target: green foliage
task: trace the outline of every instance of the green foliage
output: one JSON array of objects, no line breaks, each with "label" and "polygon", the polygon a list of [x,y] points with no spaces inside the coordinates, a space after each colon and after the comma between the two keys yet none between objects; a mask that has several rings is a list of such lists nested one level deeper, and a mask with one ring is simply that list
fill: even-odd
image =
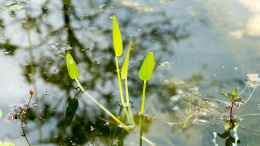
[{"label": "green foliage", "polygon": [[69,75],[71,79],[76,79],[78,78],[80,74],[76,64],[73,58],[70,53],[66,53],[66,60],[67,68]]},{"label": "green foliage", "polygon": [[236,102],[241,100],[239,96],[237,88],[233,88],[231,91],[231,93],[227,93],[226,91],[222,92],[222,96],[223,95],[228,98],[231,102]]},{"label": "green foliage", "polygon": [[130,53],[132,49],[132,42],[130,42],[127,52],[124,62],[122,68],[121,75],[121,79],[126,79],[128,74],[128,67],[130,55]]},{"label": "green foliage", "polygon": [[154,69],[156,62],[154,58],[153,52],[148,52],[143,62],[139,71],[139,78],[142,80],[146,80],[146,81],[151,79]]},{"label": "green foliage", "polygon": [[231,97],[231,101],[234,101],[238,99],[238,92],[237,88],[233,88],[231,92],[230,99]]},{"label": "green foliage", "polygon": [[113,42],[115,54],[116,58],[117,57],[121,56],[122,54],[123,47],[121,34],[120,29],[120,28],[117,17],[116,16],[112,16],[112,24],[113,38]]}]

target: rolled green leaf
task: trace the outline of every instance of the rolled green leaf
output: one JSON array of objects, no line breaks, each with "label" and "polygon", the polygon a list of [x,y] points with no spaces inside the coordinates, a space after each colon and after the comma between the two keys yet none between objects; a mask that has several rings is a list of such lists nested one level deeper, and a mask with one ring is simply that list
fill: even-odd
[{"label": "rolled green leaf", "polygon": [[112,16],[112,23],[113,39],[113,43],[114,47],[115,55],[116,56],[118,57],[122,55],[122,51],[123,47],[121,34],[119,25],[118,20],[116,16]]},{"label": "rolled green leaf", "polygon": [[239,99],[238,91],[237,88],[233,88],[231,92],[230,99],[231,101],[235,101]]},{"label": "rolled green leaf", "polygon": [[80,74],[78,69],[77,66],[77,65],[70,53],[66,53],[66,61],[68,73],[71,79],[76,79],[78,78]]},{"label": "rolled green leaf", "polygon": [[130,53],[132,49],[132,43],[130,42],[127,52],[124,62],[122,68],[121,75],[121,79],[126,79],[128,74],[128,67],[130,55]]},{"label": "rolled green leaf", "polygon": [[233,88],[231,92],[231,95],[234,96],[238,96],[238,93],[237,88]]},{"label": "rolled green leaf", "polygon": [[139,78],[142,80],[150,80],[152,76],[156,62],[154,58],[153,52],[148,52],[143,62],[139,71]]}]

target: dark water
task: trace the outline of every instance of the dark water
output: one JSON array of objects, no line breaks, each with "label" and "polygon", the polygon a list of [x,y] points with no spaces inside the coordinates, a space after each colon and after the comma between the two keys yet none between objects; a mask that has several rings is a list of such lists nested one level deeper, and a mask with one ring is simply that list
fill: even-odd
[{"label": "dark water", "polygon": [[[19,105],[24,103],[29,99],[29,90],[34,90],[36,94],[33,98],[33,108],[26,126],[27,136],[32,144],[45,146],[50,145],[68,146],[75,145],[83,146],[102,145],[124,145],[135,146],[139,144],[138,127],[132,133],[127,133],[108,121],[108,116],[97,108],[85,95],[79,93],[74,82],[69,78],[64,60],[64,53],[70,46],[80,69],[81,75],[80,80],[87,91],[114,113],[119,113],[119,95],[116,80],[116,71],[114,62],[111,29],[111,15],[118,15],[125,47],[131,39],[136,45],[131,57],[129,72],[129,87],[134,113],[139,111],[142,83],[138,78],[137,72],[141,62],[147,51],[153,51],[158,62],[153,78],[149,83],[146,106],[148,128],[145,136],[155,144],[159,146],[212,146],[213,132],[223,132],[223,120],[214,121],[212,117],[220,118],[218,111],[223,112],[225,107],[217,102],[210,100],[212,110],[204,106],[200,108],[207,111],[203,117],[194,118],[200,121],[198,125],[195,121],[188,121],[186,126],[175,125],[174,123],[185,123],[190,104],[182,101],[192,96],[198,103],[203,102],[202,98],[213,98],[228,101],[219,94],[224,89],[229,90],[233,87],[238,87],[240,92],[245,85],[245,74],[250,73],[260,73],[259,65],[260,57],[258,40],[260,36],[260,2],[253,0],[251,4],[245,0],[217,1],[189,0],[114,0],[7,0],[1,0],[0,23],[0,100],[0,140],[14,143],[18,146],[23,146],[27,145],[22,133],[19,121],[8,121],[8,113],[13,110],[13,105]],[[260,142],[258,138],[260,134],[259,116],[245,116],[237,132],[242,146],[258,146]],[[257,89],[251,100],[236,113],[242,117],[247,114],[258,114],[260,101],[258,97],[259,92]],[[66,109],[71,97],[79,97],[78,107],[71,121],[66,124]],[[225,140],[217,138],[218,145],[224,145]],[[244,96],[248,96],[250,92],[245,92]]]}]

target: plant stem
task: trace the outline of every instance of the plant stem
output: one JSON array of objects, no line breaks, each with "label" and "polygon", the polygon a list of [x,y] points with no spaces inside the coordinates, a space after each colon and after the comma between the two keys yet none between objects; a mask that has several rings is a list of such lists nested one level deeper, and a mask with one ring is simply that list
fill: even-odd
[{"label": "plant stem", "polygon": [[144,145],[142,144],[143,130],[143,114],[140,114],[140,118],[139,121],[140,127],[139,140],[139,146],[140,146]]},{"label": "plant stem", "polygon": [[128,89],[128,79],[127,78],[123,81],[125,81],[125,91],[126,101],[126,105],[127,107],[131,107],[130,104],[129,94]]},{"label": "plant stem", "polygon": [[105,112],[114,120],[116,120],[114,121],[118,123],[117,124],[127,131],[131,130],[129,128],[129,127],[122,122],[115,116],[106,108],[94,98],[94,97],[87,93],[81,84],[78,80],[79,79],[75,79],[77,83],[77,84],[83,93],[87,95],[85,96],[87,96],[100,108]]},{"label": "plant stem", "polygon": [[30,142],[26,134],[26,132],[24,128],[24,122],[22,120],[21,123],[22,137],[23,135],[28,145],[29,146],[31,146]]},{"label": "plant stem", "polygon": [[141,101],[142,99],[141,104],[141,110],[140,111],[142,115],[144,113],[145,105],[145,97],[146,89],[146,85],[147,81],[145,80],[144,79],[143,86],[142,97]]},{"label": "plant stem", "polygon": [[115,57],[116,69],[117,75],[118,87],[119,85],[120,98],[122,106],[125,106],[125,102],[123,94],[123,90],[121,80],[120,71],[118,59],[119,58]]},{"label": "plant stem", "polygon": [[231,102],[231,104],[229,116],[230,116],[229,119],[232,120],[233,118],[233,112],[234,102]]},{"label": "plant stem", "polygon": [[129,94],[128,89],[128,80],[126,77],[125,82],[125,87],[126,101],[127,110],[129,114],[127,116],[130,123],[134,125],[134,121],[131,107],[130,102]]},{"label": "plant stem", "polygon": [[78,86],[82,92],[85,92],[85,90],[81,84],[78,79],[75,79],[76,82]]},{"label": "plant stem", "polygon": [[145,137],[143,136],[142,135],[142,139],[150,145],[152,146],[156,146],[157,145]]},{"label": "plant stem", "polygon": [[139,120],[140,128],[140,144],[138,145],[142,146],[142,142],[143,132],[143,117],[145,106],[145,100],[146,86],[147,81],[145,79],[143,83],[142,97],[141,102],[140,117],[140,122]]}]

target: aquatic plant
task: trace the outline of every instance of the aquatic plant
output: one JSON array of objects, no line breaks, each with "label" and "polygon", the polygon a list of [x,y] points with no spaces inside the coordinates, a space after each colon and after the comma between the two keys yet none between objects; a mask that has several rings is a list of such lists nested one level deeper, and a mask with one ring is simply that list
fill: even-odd
[{"label": "aquatic plant", "polygon": [[[112,16],[112,34],[113,42],[115,57],[115,62],[117,75],[117,79],[119,90],[121,104],[122,112],[126,117],[129,124],[134,125],[133,117],[131,108],[130,103],[129,95],[128,90],[128,83],[127,79],[128,71],[128,66],[130,54],[130,52],[132,48],[132,43],[129,44],[127,53],[126,54],[124,62],[122,66],[122,70],[120,70],[120,67],[118,59],[122,55],[123,51],[123,45],[122,38],[120,30],[120,28],[118,20],[116,16]],[[123,89],[122,82],[124,82],[125,92],[125,94],[124,95]]]},{"label": "aquatic plant", "polygon": [[[235,117],[234,111],[239,109],[240,106],[247,103],[251,98],[252,97],[252,93],[254,93],[254,89],[253,91],[245,101],[241,100],[243,99],[241,98],[237,88],[233,88],[230,93],[228,93],[224,91],[222,94],[229,100],[229,104],[225,107],[228,111],[228,113],[226,117],[224,117],[224,132],[222,133],[217,133],[217,135],[223,139],[225,139],[225,144],[226,146],[230,146],[235,145],[240,143],[240,141],[237,134],[237,128],[238,130],[240,120],[239,117]],[[251,80],[252,82],[252,78],[248,77],[250,82]],[[254,78],[255,80],[255,77]]]},{"label": "aquatic plant", "polygon": [[140,146],[142,146],[143,128],[143,116],[145,108],[145,102],[146,94],[145,96],[146,91],[147,81],[149,81],[151,79],[155,66],[156,62],[154,58],[154,56],[152,52],[148,52],[140,68],[139,73],[139,77],[142,81],[143,79],[142,99],[141,97],[140,117]]},{"label": "aquatic plant", "polygon": [[128,131],[130,130],[128,126],[126,125],[113,114],[105,107],[100,103],[93,97],[85,91],[85,90],[81,84],[78,79],[80,74],[76,64],[73,58],[69,52],[67,52],[66,55],[66,61],[68,72],[69,75],[71,79],[75,80],[78,86],[83,93],[90,99],[101,109],[106,113],[112,118],[113,118],[113,120],[118,123],[117,124],[123,128]]},{"label": "aquatic plant", "polygon": [[28,137],[26,133],[26,128],[27,120],[32,117],[30,117],[31,108],[32,108],[31,102],[34,94],[34,93],[32,90],[28,93],[30,94],[28,102],[25,104],[23,104],[15,106],[14,111],[10,113],[9,114],[9,120],[19,120],[20,122],[20,126],[22,133],[22,135],[25,139],[28,145],[31,146],[31,144]]},{"label": "aquatic plant", "polygon": [[[123,49],[121,34],[118,21],[116,16],[112,16],[113,43],[114,44],[115,60],[117,74],[117,78],[119,89],[121,105],[126,116],[129,124],[134,125],[134,121],[133,114],[131,109],[129,93],[128,88],[128,82],[127,78],[128,74],[128,67],[129,63],[130,53],[132,49],[132,42],[129,43],[127,52],[126,53],[124,61],[121,70],[120,68],[118,58],[122,55]],[[77,65],[72,55],[68,52],[66,52],[65,59],[67,66],[67,70],[70,77],[72,79],[76,81],[77,85],[82,92],[88,97],[101,109],[111,117],[119,126],[128,131],[130,130],[130,127],[128,126],[113,114],[86,91],[78,79],[80,75],[79,68],[78,70]],[[153,143],[146,138],[142,136],[142,117],[144,113],[145,95],[147,83],[151,78],[155,67],[156,62],[154,58],[153,52],[148,52],[143,62],[139,71],[139,78],[144,81],[143,82],[143,86],[141,104],[140,115],[141,113],[140,120],[140,130],[141,132],[140,137],[141,143],[140,141],[141,144],[143,139],[149,143]],[[122,83],[124,80],[125,97],[124,95]]]},{"label": "aquatic plant", "polygon": [[112,28],[113,34],[112,32],[113,41],[115,56],[116,69],[117,75],[117,79],[119,88],[121,104],[122,106],[126,106],[125,100],[123,94],[123,90],[121,81],[120,70],[118,58],[122,55],[123,49],[122,39],[119,25],[118,20],[116,16],[112,16]]},{"label": "aquatic plant", "polygon": [[127,118],[129,123],[133,125],[135,124],[134,122],[133,115],[131,107],[129,94],[128,87],[128,67],[130,55],[131,50],[134,48],[132,48],[133,43],[131,41],[128,46],[128,49],[125,57],[124,62],[122,66],[121,74],[121,78],[124,82],[125,94],[126,106]]}]

